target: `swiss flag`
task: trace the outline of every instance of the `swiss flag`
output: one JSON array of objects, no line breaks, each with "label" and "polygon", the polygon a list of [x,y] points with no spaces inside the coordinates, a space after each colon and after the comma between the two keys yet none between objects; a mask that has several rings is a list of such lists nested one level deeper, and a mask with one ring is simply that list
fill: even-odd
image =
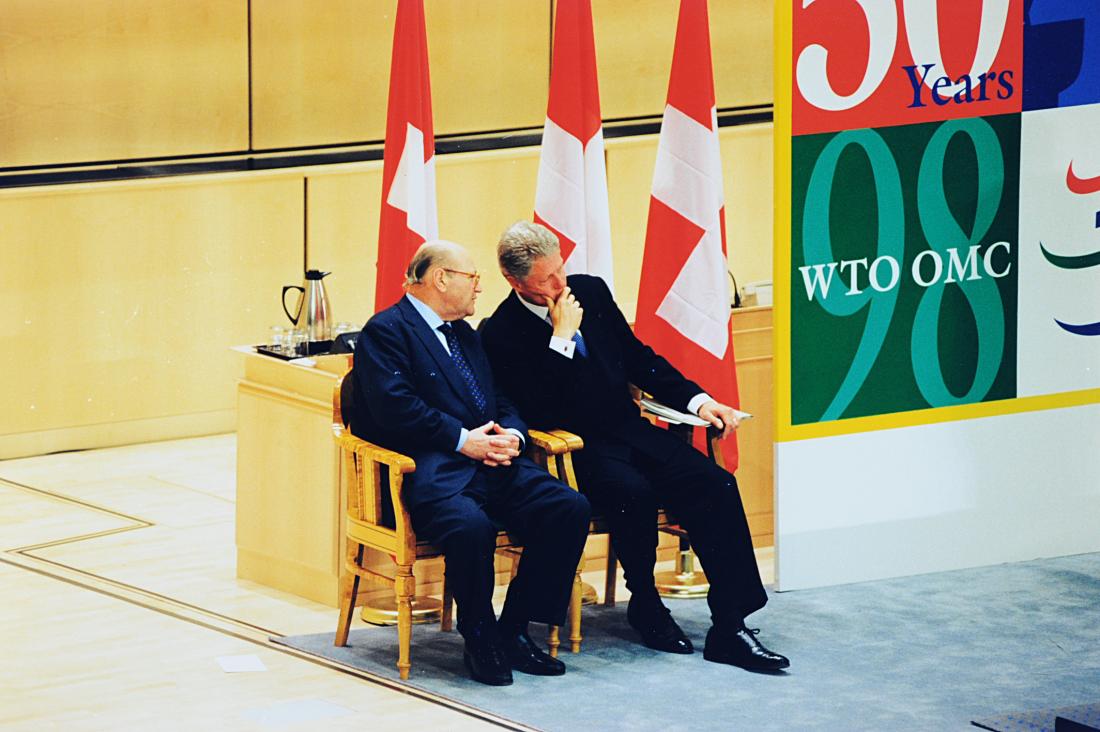
[{"label": "swiss flag", "polygon": [[393,304],[401,297],[406,268],[416,249],[424,242],[438,237],[433,133],[430,83],[423,0],[398,0],[393,42],[383,169],[382,201],[379,230],[375,310],[380,310]]},{"label": "swiss flag", "polygon": [[549,98],[540,156],[534,216],[535,221],[552,230],[559,237],[566,273],[584,273],[600,276],[613,291],[612,255],[606,173],[590,0],[557,0],[556,5]]},{"label": "swiss flag", "polygon": [[[668,94],[661,127],[649,213],[635,327],[637,335],[720,402],[739,406],[730,323],[723,191],[706,0],[681,0]],[[728,470],[737,469],[736,439],[727,439],[722,448]]]}]

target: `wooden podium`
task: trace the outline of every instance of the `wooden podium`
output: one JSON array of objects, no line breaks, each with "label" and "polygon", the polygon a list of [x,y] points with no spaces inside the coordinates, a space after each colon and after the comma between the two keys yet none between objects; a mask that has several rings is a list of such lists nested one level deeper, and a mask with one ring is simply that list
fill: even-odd
[{"label": "wooden podium", "polygon": [[236,518],[237,576],[335,607],[338,602],[338,585],[343,552],[344,501],[340,493],[338,453],[332,437],[332,389],[338,375],[348,369],[347,355],[316,357],[314,367],[293,364],[254,352],[250,347],[238,347],[244,358],[244,377],[238,382],[237,469],[237,511]]},{"label": "wooden podium", "polygon": [[731,321],[740,398],[742,409],[754,415],[753,419],[745,421],[738,429],[739,465],[736,475],[754,544],[758,548],[774,545],[774,444],[775,422],[773,359],[773,315],[771,305],[733,309]]}]

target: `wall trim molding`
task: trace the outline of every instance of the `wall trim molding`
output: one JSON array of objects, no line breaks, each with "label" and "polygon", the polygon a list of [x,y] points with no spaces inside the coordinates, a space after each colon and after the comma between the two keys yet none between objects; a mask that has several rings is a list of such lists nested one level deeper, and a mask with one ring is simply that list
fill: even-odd
[{"label": "wall trim molding", "polygon": [[[324,146],[238,151],[208,155],[95,161],[86,163],[67,163],[38,166],[0,167],[0,189],[140,179],[218,173],[265,171],[382,160],[383,140],[370,140]],[[441,135],[436,137],[436,153],[442,155],[467,152],[539,146],[543,130],[538,127],[493,130],[464,134]],[[660,131],[661,115],[604,120],[604,138],[609,139],[656,134]],[[719,109],[717,114],[719,128],[772,122],[774,105],[769,104]]]}]

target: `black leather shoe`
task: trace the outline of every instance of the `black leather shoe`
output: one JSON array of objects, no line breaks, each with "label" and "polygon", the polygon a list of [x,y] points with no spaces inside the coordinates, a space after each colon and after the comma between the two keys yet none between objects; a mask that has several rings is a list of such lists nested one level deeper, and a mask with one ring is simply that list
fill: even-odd
[{"label": "black leather shoe", "polygon": [[692,644],[664,606],[658,602],[645,610],[638,610],[633,602],[628,607],[628,623],[638,632],[646,646],[659,651],[681,654],[691,654],[695,651]]},{"label": "black leather shoe", "polygon": [[505,651],[512,669],[523,673],[542,676],[556,676],[563,675],[566,670],[565,664],[542,650],[538,647],[525,630],[505,637],[504,642]]},{"label": "black leather shoe", "polygon": [[711,628],[707,636],[704,652],[705,660],[733,665],[752,671],[775,672],[788,668],[790,663],[787,658],[768,649],[757,640],[758,629],[749,629],[742,624],[740,627],[728,629]]},{"label": "black leather shoe", "polygon": [[473,679],[482,683],[495,686],[509,685],[513,683],[513,679],[508,659],[500,641],[495,637],[483,637],[476,640],[467,640],[465,645],[464,662]]}]

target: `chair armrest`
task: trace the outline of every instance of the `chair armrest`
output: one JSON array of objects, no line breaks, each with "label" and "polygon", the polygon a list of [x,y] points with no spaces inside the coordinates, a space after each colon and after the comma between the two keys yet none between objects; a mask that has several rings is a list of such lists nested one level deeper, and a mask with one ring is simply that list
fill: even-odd
[{"label": "chair armrest", "polygon": [[542,431],[528,429],[528,436],[535,451],[535,460],[546,468],[550,474],[564,482],[575,490],[579,489],[577,483],[572,463],[572,452],[583,448],[583,441],[579,436],[563,430]]},{"label": "chair armrest", "polygon": [[583,440],[578,436],[563,430],[557,430],[545,431],[529,429],[528,436],[533,446],[547,455],[560,455],[575,451],[583,448]]},{"label": "chair armrest", "polygon": [[414,472],[415,468],[415,461],[409,457],[397,452],[383,448],[353,435],[346,430],[336,435],[336,440],[340,448],[355,453],[363,459],[382,464],[394,469],[403,474]]},{"label": "chair armrest", "polygon": [[382,475],[389,473],[389,491],[394,511],[395,529],[401,540],[397,552],[400,557],[415,553],[415,536],[411,529],[411,523],[401,496],[404,476],[415,471],[415,461],[406,455],[383,448],[353,435],[345,428],[334,426],[335,439],[340,452],[342,465],[341,480],[346,484],[347,506],[349,518],[372,524],[378,524],[383,514],[382,494],[379,490]]}]

